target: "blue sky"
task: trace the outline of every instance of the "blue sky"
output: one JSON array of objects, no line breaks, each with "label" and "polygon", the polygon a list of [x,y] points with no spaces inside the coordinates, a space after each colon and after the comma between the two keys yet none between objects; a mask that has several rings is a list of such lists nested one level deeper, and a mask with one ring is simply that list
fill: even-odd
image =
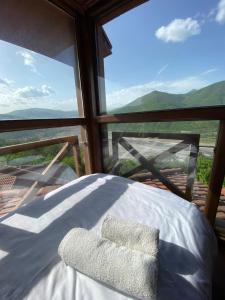
[{"label": "blue sky", "polygon": [[[175,93],[183,93],[206,86],[214,82],[225,80],[225,64],[224,60],[225,46],[225,0],[190,0],[186,1],[174,0],[151,0],[103,26],[113,46],[112,55],[105,59],[107,106],[108,110],[124,105],[134,100],[138,97],[154,90],[158,90]],[[67,65],[20,47],[0,41],[0,113],[6,113],[14,110],[34,107],[67,110],[73,110],[77,109],[73,68]]]},{"label": "blue sky", "polygon": [[192,89],[197,89],[217,81],[225,80],[225,64],[224,60],[225,46],[225,1],[209,0],[190,0],[186,1],[174,0],[151,0],[109,23],[105,25],[105,29],[113,46],[113,54],[105,59],[105,65],[107,100],[108,108],[113,107],[120,106],[127,103],[136,98],[153,90],[159,90],[176,93],[184,93]]},{"label": "blue sky", "polygon": [[74,75],[74,69],[70,66],[45,56],[12,44],[10,44],[4,41],[0,41],[0,113],[5,113],[19,109],[36,108],[45,108],[63,110],[77,110],[76,93]]}]

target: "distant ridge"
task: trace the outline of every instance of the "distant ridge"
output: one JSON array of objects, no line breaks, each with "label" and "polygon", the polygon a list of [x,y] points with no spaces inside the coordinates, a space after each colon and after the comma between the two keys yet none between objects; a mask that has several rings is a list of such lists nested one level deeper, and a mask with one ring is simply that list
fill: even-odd
[{"label": "distant ridge", "polygon": [[76,111],[66,111],[49,109],[39,108],[29,108],[31,109],[17,110],[16,110],[6,114],[0,114],[0,120],[7,120],[26,119],[48,119],[67,118],[71,118],[78,117],[78,112]]},{"label": "distant ridge", "polygon": [[168,109],[182,108],[193,107],[206,106],[221,105],[225,105],[225,81],[221,81],[208,86],[198,90],[192,90],[185,94],[175,94],[162,92],[158,91],[154,91],[150,93],[140,97],[124,106],[120,108],[113,110],[112,113],[122,113],[135,112],[148,111]]},{"label": "distant ridge", "polygon": [[[124,106],[123,106],[112,111],[109,113],[123,113],[134,112],[149,111],[169,109],[183,108],[192,107],[207,106],[220,105],[225,105],[225,81],[221,81],[210,85],[204,88],[197,90],[192,90],[185,94],[175,94],[158,91],[154,91],[138,98]],[[32,119],[46,119],[67,118],[71,118],[78,117],[78,111],[66,111],[50,109],[38,108],[29,108],[31,109],[17,110],[13,111],[9,113],[4,114],[0,114],[0,120]],[[123,99],[121,99],[122,104]]]},{"label": "distant ridge", "polygon": [[[183,108],[219,105],[225,105],[225,81],[221,81],[198,90],[193,90],[185,94],[176,94],[154,91],[135,100],[120,108],[114,110],[110,112],[114,114],[134,112],[148,111]],[[218,121],[204,121],[182,122],[159,122],[137,123],[109,124],[109,130],[114,131],[154,132],[175,133],[197,133],[201,134],[201,143],[213,145],[215,144],[215,140],[218,129]]]}]

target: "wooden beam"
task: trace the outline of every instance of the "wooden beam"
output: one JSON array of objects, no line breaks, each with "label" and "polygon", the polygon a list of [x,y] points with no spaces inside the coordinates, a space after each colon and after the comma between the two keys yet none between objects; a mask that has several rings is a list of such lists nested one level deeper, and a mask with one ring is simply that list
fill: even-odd
[{"label": "wooden beam", "polygon": [[77,13],[84,15],[85,14],[89,16],[94,18],[100,24],[104,24],[126,12],[138,6],[143,3],[144,3],[150,0],[106,0],[108,1],[102,0],[87,1],[67,0],[48,0],[48,1],[69,14],[73,17]]},{"label": "wooden beam", "polygon": [[113,133],[112,131],[112,138],[117,140],[122,137],[126,137],[147,138],[154,138],[163,139],[180,140],[184,140],[189,143],[194,143],[198,140],[200,135],[199,134],[181,133],[160,132],[118,132],[114,131]]},{"label": "wooden beam", "polygon": [[86,10],[87,14],[91,16],[97,20],[100,24],[104,24],[108,22],[126,12],[150,0],[106,0],[108,1],[103,0],[99,0]]},{"label": "wooden beam", "polygon": [[102,26],[99,26],[101,36],[102,50],[103,48],[102,52],[103,54],[102,53],[102,58],[104,58],[112,54],[112,45],[105,31]]},{"label": "wooden beam", "polygon": [[[96,31],[98,44],[97,42],[98,49],[97,47],[97,49],[98,57],[97,55],[98,61],[98,66],[97,64],[98,70],[98,92],[99,90],[98,96],[99,94],[98,101],[98,109],[100,114],[105,113],[106,113],[107,109],[106,108],[106,101],[105,80],[104,59],[104,58],[107,54],[107,49],[109,55],[111,52],[111,45],[109,41],[108,42],[108,46],[105,42],[107,38],[106,34],[102,26],[98,26]],[[109,148],[108,131],[106,127],[107,126],[101,126],[100,129],[101,146],[102,150],[102,160],[105,162],[109,161]],[[102,164],[105,165],[105,163]]]},{"label": "wooden beam", "polygon": [[52,3],[52,4],[61,9],[70,15],[74,17],[75,15],[76,17],[76,13],[79,13],[84,14],[84,8],[81,4],[76,1],[72,0],[48,0],[48,2]]},{"label": "wooden beam", "polygon": [[186,198],[192,201],[193,197],[193,190],[195,178],[196,177],[197,161],[199,151],[199,147],[200,135],[199,133],[198,137],[193,140],[191,144],[191,148],[190,153],[188,166],[187,175],[187,179],[186,188],[185,192]]},{"label": "wooden beam", "polygon": [[85,161],[86,173],[101,172],[102,170],[102,163],[101,158],[102,158],[100,134],[100,127],[95,120],[96,117],[99,112],[98,102],[99,104],[98,83],[98,68],[97,47],[96,24],[89,16],[77,14],[75,19],[76,23],[75,27],[76,31],[78,64],[80,86],[82,95],[83,113],[86,119],[86,123],[84,127],[86,138],[83,142],[85,146]]},{"label": "wooden beam", "polygon": [[213,161],[213,165],[210,177],[209,185],[208,190],[208,195],[205,208],[205,212],[206,216],[212,225],[214,225],[215,220],[220,197],[224,178],[225,174],[225,152],[224,154],[225,148],[225,120],[224,120],[220,122],[220,123],[215,150],[214,160]]},{"label": "wooden beam", "polygon": [[133,123],[154,122],[158,122],[181,121],[193,121],[216,120],[223,120],[225,115],[225,106],[210,106],[206,107],[200,107],[192,108],[176,109],[156,111],[140,112],[129,113],[110,115],[104,115],[96,117],[96,121],[101,124],[114,123]]},{"label": "wooden beam", "polygon": [[64,119],[42,119],[14,120],[8,120],[0,121],[0,132],[9,132],[14,131],[29,130],[40,129],[53,128],[64,127],[85,125],[86,123],[86,119],[84,118],[68,118]]},{"label": "wooden beam", "polygon": [[72,147],[74,159],[76,173],[79,178],[82,174],[81,173],[81,158],[80,149],[79,142],[76,142]]},{"label": "wooden beam", "polygon": [[63,137],[51,139],[41,140],[33,142],[19,144],[2,147],[0,149],[0,155],[4,155],[12,153],[18,153],[16,152],[26,151],[39,148],[57,144],[59,144],[67,142],[71,144],[76,144],[78,141],[78,137],[76,136],[66,136],[68,137]]}]

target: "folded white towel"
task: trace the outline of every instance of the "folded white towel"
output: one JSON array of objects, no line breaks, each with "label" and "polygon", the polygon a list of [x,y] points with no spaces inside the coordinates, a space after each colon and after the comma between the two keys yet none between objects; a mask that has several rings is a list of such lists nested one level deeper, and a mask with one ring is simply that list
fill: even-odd
[{"label": "folded white towel", "polygon": [[156,286],[157,266],[155,258],[138,251],[133,251],[125,247],[120,246],[106,239],[98,238],[94,233],[81,228],[74,228],[63,239],[59,246],[59,254],[66,264],[74,268],[80,272],[94,279],[102,282],[118,290],[138,299],[156,299]]},{"label": "folded white towel", "polygon": [[112,216],[107,216],[103,222],[101,231],[102,237],[107,239],[121,246],[124,246],[130,249],[143,252],[147,254],[155,257],[157,256],[159,239],[159,230],[154,228],[149,227],[132,221],[123,220]]}]

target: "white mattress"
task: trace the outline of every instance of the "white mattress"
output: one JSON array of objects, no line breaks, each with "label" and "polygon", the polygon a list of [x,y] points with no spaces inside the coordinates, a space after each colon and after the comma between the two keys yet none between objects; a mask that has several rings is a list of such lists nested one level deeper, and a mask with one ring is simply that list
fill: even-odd
[{"label": "white mattress", "polygon": [[10,215],[1,219],[0,228],[0,299],[25,299],[34,300],[38,299],[71,300],[120,300],[131,299],[77,272],[60,261],[57,252],[58,245],[67,231],[76,226],[83,227],[100,233],[101,224],[104,218],[108,214],[132,220],[160,229],[159,271],[157,300],[211,299],[211,281],[213,262],[217,250],[215,237],[212,230],[204,216],[200,213],[196,206],[168,192],[115,176],[102,174],[95,174],[82,177],[48,194],[45,199],[28,204]]}]

